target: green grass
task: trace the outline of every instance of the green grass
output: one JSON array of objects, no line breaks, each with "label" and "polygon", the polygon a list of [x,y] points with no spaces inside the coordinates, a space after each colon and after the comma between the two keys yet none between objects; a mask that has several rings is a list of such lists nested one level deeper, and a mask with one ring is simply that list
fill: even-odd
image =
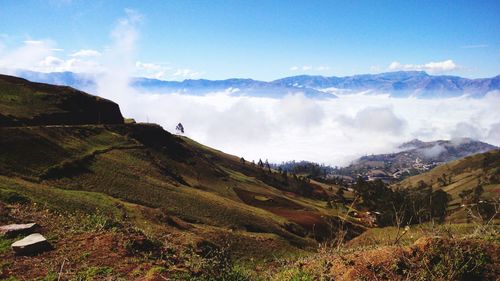
[{"label": "green grass", "polygon": [[[413,243],[421,237],[434,236],[461,237],[473,235],[478,226],[471,224],[439,224],[425,223],[423,224],[409,226],[409,228],[400,239],[398,244],[403,245],[409,245]],[[404,227],[400,228],[398,233],[398,227],[385,227],[383,228],[373,228],[369,229],[348,243],[352,247],[373,247],[393,245],[396,240],[396,237],[404,232]]]},{"label": "green grass", "polygon": [[15,239],[9,239],[0,236],[0,254],[5,253],[5,252],[10,251],[10,247],[13,242],[15,242]]},{"label": "green grass", "polygon": [[93,266],[88,268],[87,268],[77,273],[76,280],[79,281],[89,281],[98,279],[102,279],[112,274],[113,270],[113,268],[109,267],[99,267]]},{"label": "green grass", "polygon": [[81,158],[98,150],[114,147],[137,145],[137,142],[131,140],[123,136],[119,135],[100,126],[88,126],[84,127],[61,127],[53,128],[41,127],[19,128],[0,128],[0,134],[3,136],[0,139],[0,173],[7,174],[13,174],[33,178],[37,177],[51,167],[58,165],[64,161]]}]

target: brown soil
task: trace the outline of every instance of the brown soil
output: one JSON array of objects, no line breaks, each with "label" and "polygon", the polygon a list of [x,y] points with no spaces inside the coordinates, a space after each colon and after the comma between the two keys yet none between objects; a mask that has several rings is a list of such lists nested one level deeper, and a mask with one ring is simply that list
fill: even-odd
[{"label": "brown soil", "polygon": [[[262,194],[245,190],[238,188],[234,188],[234,189],[238,196],[243,202],[247,204],[255,207],[267,209],[272,208],[282,208],[286,209],[299,210],[304,209],[304,207],[292,201],[285,198],[271,195]],[[260,196],[261,197],[269,198],[269,200],[261,200],[255,199]]]}]

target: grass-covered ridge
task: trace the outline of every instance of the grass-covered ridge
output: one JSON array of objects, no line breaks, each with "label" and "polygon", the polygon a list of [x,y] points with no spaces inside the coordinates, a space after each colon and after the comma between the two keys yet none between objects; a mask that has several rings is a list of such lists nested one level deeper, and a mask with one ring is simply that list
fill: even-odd
[{"label": "grass-covered ridge", "polygon": [[118,105],[108,100],[99,97],[93,96],[69,87],[52,85],[40,83],[34,83],[20,78],[4,75],[0,75],[0,126],[39,125],[85,124],[118,124],[123,123],[123,118],[120,112]]}]

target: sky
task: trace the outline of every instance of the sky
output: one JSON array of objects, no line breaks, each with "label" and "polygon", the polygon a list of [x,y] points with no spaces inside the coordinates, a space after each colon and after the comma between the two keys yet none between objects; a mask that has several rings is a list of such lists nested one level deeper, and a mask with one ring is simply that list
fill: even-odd
[{"label": "sky", "polygon": [[425,141],[470,138],[500,146],[500,91],[492,91],[481,98],[459,97],[437,99],[393,98],[385,93],[365,92],[339,93],[339,98],[322,100],[307,98],[301,93],[292,93],[280,99],[232,95],[235,89],[209,93],[203,96],[191,96],[180,93],[150,92],[130,87],[130,78],[141,76],[168,80],[246,78],[269,80],[300,74],[336,76],[404,70],[422,70],[432,74],[460,75],[466,77],[491,77],[500,74],[500,32],[499,1],[464,2],[460,1],[376,1],[328,1],[82,1],[74,0],[12,1],[0,0],[0,73],[15,74],[20,69],[45,72],[68,71],[93,74],[97,81],[96,89],[83,89],[118,103],[124,116],[133,118],[137,121],[158,123],[172,133],[180,121],[184,126],[186,136],[204,144],[248,160],[266,159],[275,163],[292,160],[305,160],[339,166],[346,165],[362,155],[393,152],[402,143],[417,138]]},{"label": "sky", "polygon": [[300,74],[339,76],[400,70],[423,70],[433,74],[448,74],[474,78],[500,75],[500,1],[376,1],[286,1],[221,1],[217,0],[209,1],[128,1],[34,0],[28,1],[0,0],[0,56],[6,56],[22,48],[32,48],[41,43],[46,50],[29,61],[22,59],[19,66],[14,60],[0,60],[0,67],[23,67],[45,72],[58,71],[92,72],[102,68],[102,55],[110,46],[110,34],[119,20],[133,15],[137,30],[137,42],[133,53],[134,75],[173,80],[205,78],[209,79],[250,78],[267,81]]}]

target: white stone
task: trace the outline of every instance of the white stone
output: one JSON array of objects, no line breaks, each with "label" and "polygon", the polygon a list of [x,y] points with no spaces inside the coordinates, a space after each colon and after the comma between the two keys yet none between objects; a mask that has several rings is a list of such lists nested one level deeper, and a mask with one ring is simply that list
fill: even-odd
[{"label": "white stone", "polygon": [[7,237],[13,237],[22,234],[29,234],[35,231],[35,229],[39,226],[35,223],[30,223],[26,224],[13,224],[2,226],[0,226],[0,234],[1,234]]},{"label": "white stone", "polygon": [[21,255],[29,255],[34,254],[45,251],[51,249],[51,246],[44,236],[38,233],[34,233],[18,241],[14,242],[11,246],[15,253]]}]

